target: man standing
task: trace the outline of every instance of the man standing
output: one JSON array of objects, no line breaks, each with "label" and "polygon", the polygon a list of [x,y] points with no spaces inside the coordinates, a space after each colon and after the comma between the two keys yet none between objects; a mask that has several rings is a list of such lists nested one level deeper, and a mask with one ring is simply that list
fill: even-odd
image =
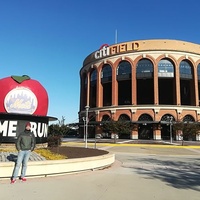
[{"label": "man standing", "polygon": [[18,175],[20,167],[22,164],[21,171],[20,180],[24,182],[24,181],[26,181],[25,175],[26,175],[27,164],[32,150],[33,151],[35,147],[35,145],[36,143],[34,134],[31,131],[31,126],[30,122],[27,122],[25,128],[25,130],[21,133],[19,135],[16,142],[16,147],[18,151],[18,156],[13,172],[11,180],[11,184],[14,184]]}]

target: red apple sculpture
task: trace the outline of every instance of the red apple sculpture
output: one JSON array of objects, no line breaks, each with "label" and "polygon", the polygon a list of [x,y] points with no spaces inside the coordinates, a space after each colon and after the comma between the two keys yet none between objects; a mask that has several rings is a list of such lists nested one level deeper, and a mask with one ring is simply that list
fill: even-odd
[{"label": "red apple sculpture", "polygon": [[0,79],[0,112],[3,113],[9,113],[28,114],[33,115],[46,116],[48,111],[48,96],[47,92],[43,86],[37,81],[32,79],[28,76],[26,75],[22,75],[24,76],[13,76]]}]

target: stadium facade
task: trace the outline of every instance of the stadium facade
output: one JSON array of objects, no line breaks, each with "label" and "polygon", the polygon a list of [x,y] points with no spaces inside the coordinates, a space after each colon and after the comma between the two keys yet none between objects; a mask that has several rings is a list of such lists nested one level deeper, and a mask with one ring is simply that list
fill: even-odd
[{"label": "stadium facade", "polygon": [[[181,140],[181,132],[172,133],[173,123],[182,121],[185,122],[199,122],[200,118],[200,109],[199,105],[200,99],[200,45],[193,43],[184,41],[163,39],[154,39],[152,40],[141,40],[125,42],[111,45],[104,44],[97,50],[86,57],[83,63],[83,66],[80,71],[80,109],[79,114],[80,124],[84,124],[84,126],[79,126],[85,128],[85,123],[94,128],[89,128],[89,135],[96,134],[102,134],[101,123],[107,121],[117,121],[121,119],[129,121],[134,125],[128,137],[131,139],[152,139],[157,140],[173,138],[177,140]],[[198,133],[193,140],[200,140]],[[87,120],[84,116],[88,116]]]}]

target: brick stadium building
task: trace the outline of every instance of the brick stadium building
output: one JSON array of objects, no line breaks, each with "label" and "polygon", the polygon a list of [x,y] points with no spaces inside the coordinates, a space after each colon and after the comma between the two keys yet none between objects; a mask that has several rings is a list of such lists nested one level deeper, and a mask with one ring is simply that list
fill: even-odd
[{"label": "brick stadium building", "polygon": [[[180,133],[172,133],[171,128],[172,122],[198,122],[200,119],[200,109],[199,105],[200,97],[200,45],[184,41],[161,39],[156,40],[143,40],[133,41],[111,45],[104,44],[96,51],[92,53],[84,60],[83,65],[80,71],[81,86],[80,97],[80,110],[79,114],[80,124],[85,122],[85,116],[88,116],[88,126],[93,125],[93,129],[89,129],[89,136],[94,136],[92,133],[98,134],[102,132],[100,126],[102,122],[113,120],[117,121],[121,119],[130,121],[134,124],[134,128],[130,133],[129,139],[152,139],[156,140],[173,138],[179,140]],[[196,135],[195,140],[200,140],[199,135]]]}]

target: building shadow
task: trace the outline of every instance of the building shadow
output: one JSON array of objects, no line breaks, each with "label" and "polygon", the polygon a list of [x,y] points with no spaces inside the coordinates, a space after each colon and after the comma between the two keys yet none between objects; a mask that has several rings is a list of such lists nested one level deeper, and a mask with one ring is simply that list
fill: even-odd
[{"label": "building shadow", "polygon": [[[128,165],[124,164],[123,167],[128,168],[133,168],[135,172],[147,179],[158,179],[164,182],[169,186],[179,189],[189,189],[197,191],[200,191],[200,157],[199,159],[191,158],[187,158],[186,161],[161,160],[156,158],[134,158],[134,160],[132,158],[131,161],[132,165]],[[135,161],[139,161],[139,164],[134,164],[134,162]]]}]

